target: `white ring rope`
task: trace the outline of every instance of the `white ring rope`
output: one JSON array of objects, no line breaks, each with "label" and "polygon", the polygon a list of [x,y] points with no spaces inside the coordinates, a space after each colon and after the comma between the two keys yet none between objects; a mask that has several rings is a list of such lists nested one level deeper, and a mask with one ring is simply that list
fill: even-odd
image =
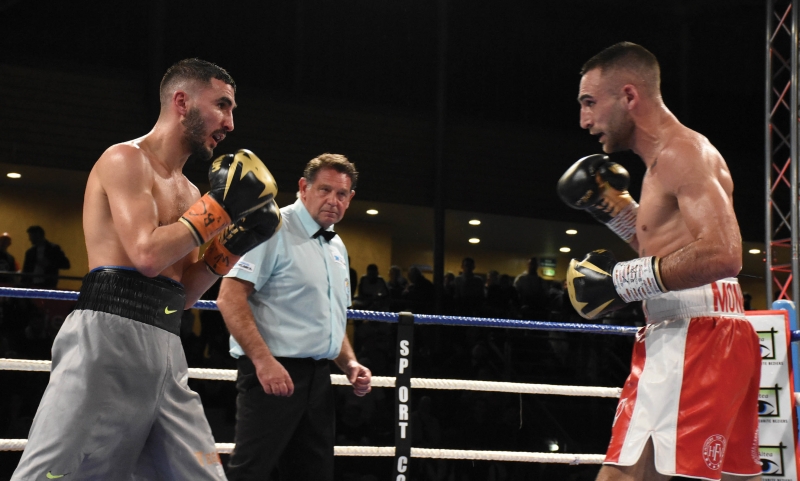
[{"label": "white ring rope", "polygon": [[[492,451],[459,450],[424,448],[417,448],[411,447],[411,458],[498,461],[525,462],[552,463],[577,465],[582,464],[602,464],[605,455],[587,454],[565,454]],[[347,446],[334,446],[334,456],[388,457],[395,456],[395,447]],[[0,451],[23,451],[27,443],[27,439],[2,439],[0,443]],[[216,443],[216,448],[219,454],[230,454],[234,447],[234,443]]]},{"label": "white ring rope", "polygon": [[[579,396],[604,397],[618,398],[621,392],[621,388],[572,386],[476,381],[440,379],[411,378],[411,388],[447,390],[461,390],[532,394]],[[46,372],[50,370],[51,361],[24,360],[0,358],[0,370],[33,371]],[[232,381],[236,380],[236,370],[189,368],[189,377],[196,379]],[[395,377],[374,376],[371,381],[372,387],[395,387]],[[350,385],[345,375],[331,374],[331,382],[335,385]]]},{"label": "white ring rope", "polygon": [[[530,394],[605,397],[618,398],[622,388],[567,386],[439,379],[411,378],[411,387],[425,389],[485,391]],[[530,462],[569,464],[602,464],[605,455],[591,454],[564,454],[436,449],[411,447],[411,456],[416,458]],[[10,359],[0,357],[0,370],[50,372],[51,361]],[[394,456],[396,447],[334,446],[335,456]],[[236,370],[189,368],[189,377],[196,379],[232,381],[236,380]],[[27,439],[0,439],[0,451],[22,451],[27,443]],[[395,387],[395,377],[374,376],[371,383],[373,387]],[[217,443],[216,448],[220,454],[228,454],[233,451],[234,443]],[[349,385],[345,375],[331,374],[331,382],[335,385]]]}]

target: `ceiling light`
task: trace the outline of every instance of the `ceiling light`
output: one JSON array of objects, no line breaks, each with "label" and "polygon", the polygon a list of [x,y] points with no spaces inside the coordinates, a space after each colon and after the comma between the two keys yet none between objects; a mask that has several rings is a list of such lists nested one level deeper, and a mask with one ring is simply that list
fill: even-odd
[{"label": "ceiling light", "polygon": [[568,247],[562,247],[558,250],[563,253],[567,253],[571,251],[572,250]]},{"label": "ceiling light", "polygon": [[21,174],[14,172],[7,173],[7,175],[8,178],[17,179],[21,178]]},{"label": "ceiling light", "polygon": [[468,242],[472,244],[476,244],[480,243],[480,239],[478,238],[470,238]]},{"label": "ceiling light", "polygon": [[477,219],[473,219],[469,220],[469,225],[471,225],[476,226],[481,224],[481,221]]},{"label": "ceiling light", "polygon": [[376,215],[380,212],[378,210],[374,209],[369,209],[365,212],[369,215]]},{"label": "ceiling light", "polygon": [[571,235],[576,235],[578,231],[574,229],[568,229],[567,231],[566,229],[566,234]]},{"label": "ceiling light", "polygon": [[758,249],[750,249],[748,252],[751,254],[759,254],[762,252]]}]

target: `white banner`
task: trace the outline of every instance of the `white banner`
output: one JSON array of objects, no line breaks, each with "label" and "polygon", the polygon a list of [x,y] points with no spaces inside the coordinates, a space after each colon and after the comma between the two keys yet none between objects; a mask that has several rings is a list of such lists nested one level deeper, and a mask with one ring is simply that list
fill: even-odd
[{"label": "white banner", "polygon": [[795,413],[793,372],[790,345],[790,332],[788,314],[782,311],[747,311],[747,318],[753,325],[758,334],[761,348],[762,366],[759,396],[759,448],[762,465],[762,481],[798,481],[797,422]]}]

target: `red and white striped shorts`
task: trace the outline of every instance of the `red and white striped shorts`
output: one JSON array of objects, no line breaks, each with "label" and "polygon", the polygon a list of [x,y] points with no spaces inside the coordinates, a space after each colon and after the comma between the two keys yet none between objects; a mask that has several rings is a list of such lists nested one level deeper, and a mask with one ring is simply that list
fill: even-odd
[{"label": "red and white striped shorts", "polygon": [[606,464],[629,466],[637,462],[648,439],[652,438],[655,454],[655,467],[660,474],[719,480],[722,473],[753,476],[762,472],[758,452],[758,399],[761,359],[757,334],[744,316],[741,290],[736,280],[731,278],[697,288],[667,293],[644,302],[649,325],[639,330],[633,352],[631,373],[624,386],[615,416],[611,439],[605,460]]}]

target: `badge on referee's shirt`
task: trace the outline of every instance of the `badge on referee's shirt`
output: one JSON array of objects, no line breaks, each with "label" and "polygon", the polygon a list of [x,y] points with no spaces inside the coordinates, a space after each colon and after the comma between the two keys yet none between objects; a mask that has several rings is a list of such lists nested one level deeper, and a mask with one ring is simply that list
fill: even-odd
[{"label": "badge on referee's shirt", "polygon": [[239,260],[232,269],[239,269],[243,270],[247,272],[254,272],[254,264],[247,262],[243,260]]},{"label": "badge on referee's shirt", "polygon": [[335,263],[339,264],[344,268],[346,268],[346,260],[344,256],[340,252],[337,247],[331,245],[329,247],[332,259]]}]

